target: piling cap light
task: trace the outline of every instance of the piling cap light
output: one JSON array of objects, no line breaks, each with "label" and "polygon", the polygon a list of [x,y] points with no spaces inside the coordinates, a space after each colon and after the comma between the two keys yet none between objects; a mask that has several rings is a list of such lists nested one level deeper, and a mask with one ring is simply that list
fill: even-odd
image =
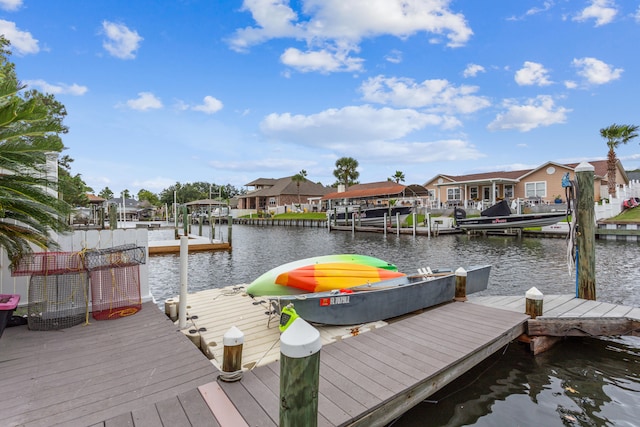
[{"label": "piling cap light", "polygon": [[280,350],[283,355],[292,358],[302,358],[310,356],[320,351],[322,345],[319,331],[301,318],[297,318],[293,322],[282,334],[280,338]]},{"label": "piling cap light", "polygon": [[244,334],[236,326],[232,326],[223,336],[223,346],[234,346],[243,344],[244,340]]},{"label": "piling cap light", "polygon": [[532,287],[527,291],[525,295],[527,299],[534,300],[541,300],[543,299],[543,295],[536,287]]}]

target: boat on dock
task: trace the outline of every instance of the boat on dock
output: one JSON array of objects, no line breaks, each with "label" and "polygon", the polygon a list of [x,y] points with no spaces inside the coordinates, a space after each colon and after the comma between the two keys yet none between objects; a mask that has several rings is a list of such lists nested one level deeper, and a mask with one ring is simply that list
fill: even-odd
[{"label": "boat on dock", "polygon": [[352,224],[354,220],[356,224],[360,226],[366,226],[385,227],[385,217],[387,222],[391,224],[395,223],[396,216],[401,224],[406,220],[413,210],[412,206],[403,206],[362,208],[358,206],[351,206],[347,207],[338,208],[334,211],[327,211],[327,215],[329,222],[335,225],[345,225]]},{"label": "boat on dock", "polygon": [[[455,297],[456,273],[452,270],[438,270],[432,271],[424,269],[417,275],[406,276],[366,284],[345,289],[294,295],[288,295],[269,297],[272,305],[279,311],[283,311],[281,318],[281,325],[288,323],[291,319],[291,306],[294,310],[296,315],[309,322],[330,325],[356,325],[381,320],[385,320],[404,315],[412,312],[452,301]],[[466,272],[466,294],[487,289],[491,265],[470,267]]]},{"label": "boat on dock", "polygon": [[454,213],[455,222],[457,227],[464,230],[497,230],[536,227],[540,227],[555,224],[563,220],[567,215],[566,211],[553,212],[547,213],[513,214],[506,200],[500,202],[482,211],[479,217],[466,217],[466,211],[461,208],[455,208]]}]

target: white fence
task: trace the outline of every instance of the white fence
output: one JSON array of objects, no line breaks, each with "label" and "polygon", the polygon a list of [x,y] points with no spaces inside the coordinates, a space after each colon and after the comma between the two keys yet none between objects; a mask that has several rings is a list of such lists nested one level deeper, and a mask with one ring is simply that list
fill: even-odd
[{"label": "white fence", "polygon": [[640,197],[640,181],[635,180],[630,182],[629,185],[617,189],[615,197],[611,197],[607,203],[607,200],[603,200],[601,204],[595,204],[595,220],[606,219],[619,215],[623,209],[623,202],[632,197]]},{"label": "white fence", "polygon": [[[105,249],[128,244],[133,244],[145,248],[145,260],[148,259],[148,229],[128,229],[76,231],[72,234],[58,236],[59,252],[79,252],[85,249]],[[0,258],[2,262],[0,272],[0,294],[21,294],[20,306],[27,305],[28,289],[30,276],[21,276],[13,277],[9,268],[10,262],[4,249],[0,247]],[[143,303],[152,300],[149,285],[147,264],[140,264],[140,290]]]}]

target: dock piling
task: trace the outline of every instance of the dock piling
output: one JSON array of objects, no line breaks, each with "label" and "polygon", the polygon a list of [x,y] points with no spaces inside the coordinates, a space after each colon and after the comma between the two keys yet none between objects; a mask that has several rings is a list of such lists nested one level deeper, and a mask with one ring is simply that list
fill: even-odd
[{"label": "dock piling", "polygon": [[576,209],[578,230],[577,247],[578,251],[577,274],[578,297],[583,299],[592,300],[596,300],[595,277],[595,220],[594,197],[593,189],[594,183],[594,174],[595,168],[589,163],[583,162],[578,165],[575,170],[578,188]]},{"label": "dock piling", "polygon": [[237,327],[233,326],[223,335],[223,346],[224,344],[223,354],[222,371],[220,375],[220,379],[227,382],[232,382],[240,380],[242,377],[242,354],[244,338],[244,335]]},{"label": "dock piling", "polygon": [[317,427],[320,360],[320,352],[322,345],[319,331],[301,318],[297,318],[282,334],[280,340],[281,357],[280,364],[280,398],[279,427],[291,427],[304,426]]},{"label": "dock piling", "polygon": [[179,328],[182,329],[186,328],[187,324],[186,319],[187,296],[188,288],[187,284],[188,264],[188,237],[184,235],[180,237],[180,293],[178,313],[179,323]]},{"label": "dock piling", "polygon": [[466,286],[467,272],[464,268],[460,267],[455,272],[455,301],[467,301],[466,292]]},{"label": "dock piling", "polygon": [[525,314],[529,315],[533,319],[543,314],[543,295],[536,287],[532,287],[526,292],[525,297]]}]

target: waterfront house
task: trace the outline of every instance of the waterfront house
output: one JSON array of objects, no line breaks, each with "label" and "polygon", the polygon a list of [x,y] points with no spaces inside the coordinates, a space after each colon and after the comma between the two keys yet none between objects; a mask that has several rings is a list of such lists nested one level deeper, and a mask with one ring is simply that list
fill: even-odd
[{"label": "waterfront house", "polygon": [[[513,200],[518,199],[523,200],[530,204],[549,204],[566,202],[565,190],[562,186],[562,177],[569,172],[570,179],[575,180],[575,169],[579,163],[563,164],[550,161],[535,168],[515,171],[499,171],[455,176],[442,174],[437,175],[425,183],[434,206],[445,207],[462,206],[466,208],[476,207],[483,208],[493,204],[503,199]],[[607,160],[589,161],[595,168],[594,185],[594,200],[599,201],[608,197],[607,180]],[[627,185],[630,181],[619,160],[617,164],[616,182],[618,186]]]},{"label": "waterfront house", "polygon": [[269,178],[259,178],[245,185],[252,188],[246,194],[238,196],[238,210],[263,211],[267,211],[271,213],[280,213],[289,210],[319,210],[318,205],[314,203],[328,193],[334,190],[324,185],[307,180],[299,182],[294,181],[292,176],[277,179]]},{"label": "waterfront house", "polygon": [[336,191],[326,194],[322,199],[324,208],[329,209],[339,205],[357,205],[362,207],[389,206],[389,204],[399,204],[415,206],[423,206],[430,196],[427,189],[420,185],[415,184],[407,186],[391,181],[376,182],[363,184],[358,184],[351,186],[346,189],[342,186]]}]

